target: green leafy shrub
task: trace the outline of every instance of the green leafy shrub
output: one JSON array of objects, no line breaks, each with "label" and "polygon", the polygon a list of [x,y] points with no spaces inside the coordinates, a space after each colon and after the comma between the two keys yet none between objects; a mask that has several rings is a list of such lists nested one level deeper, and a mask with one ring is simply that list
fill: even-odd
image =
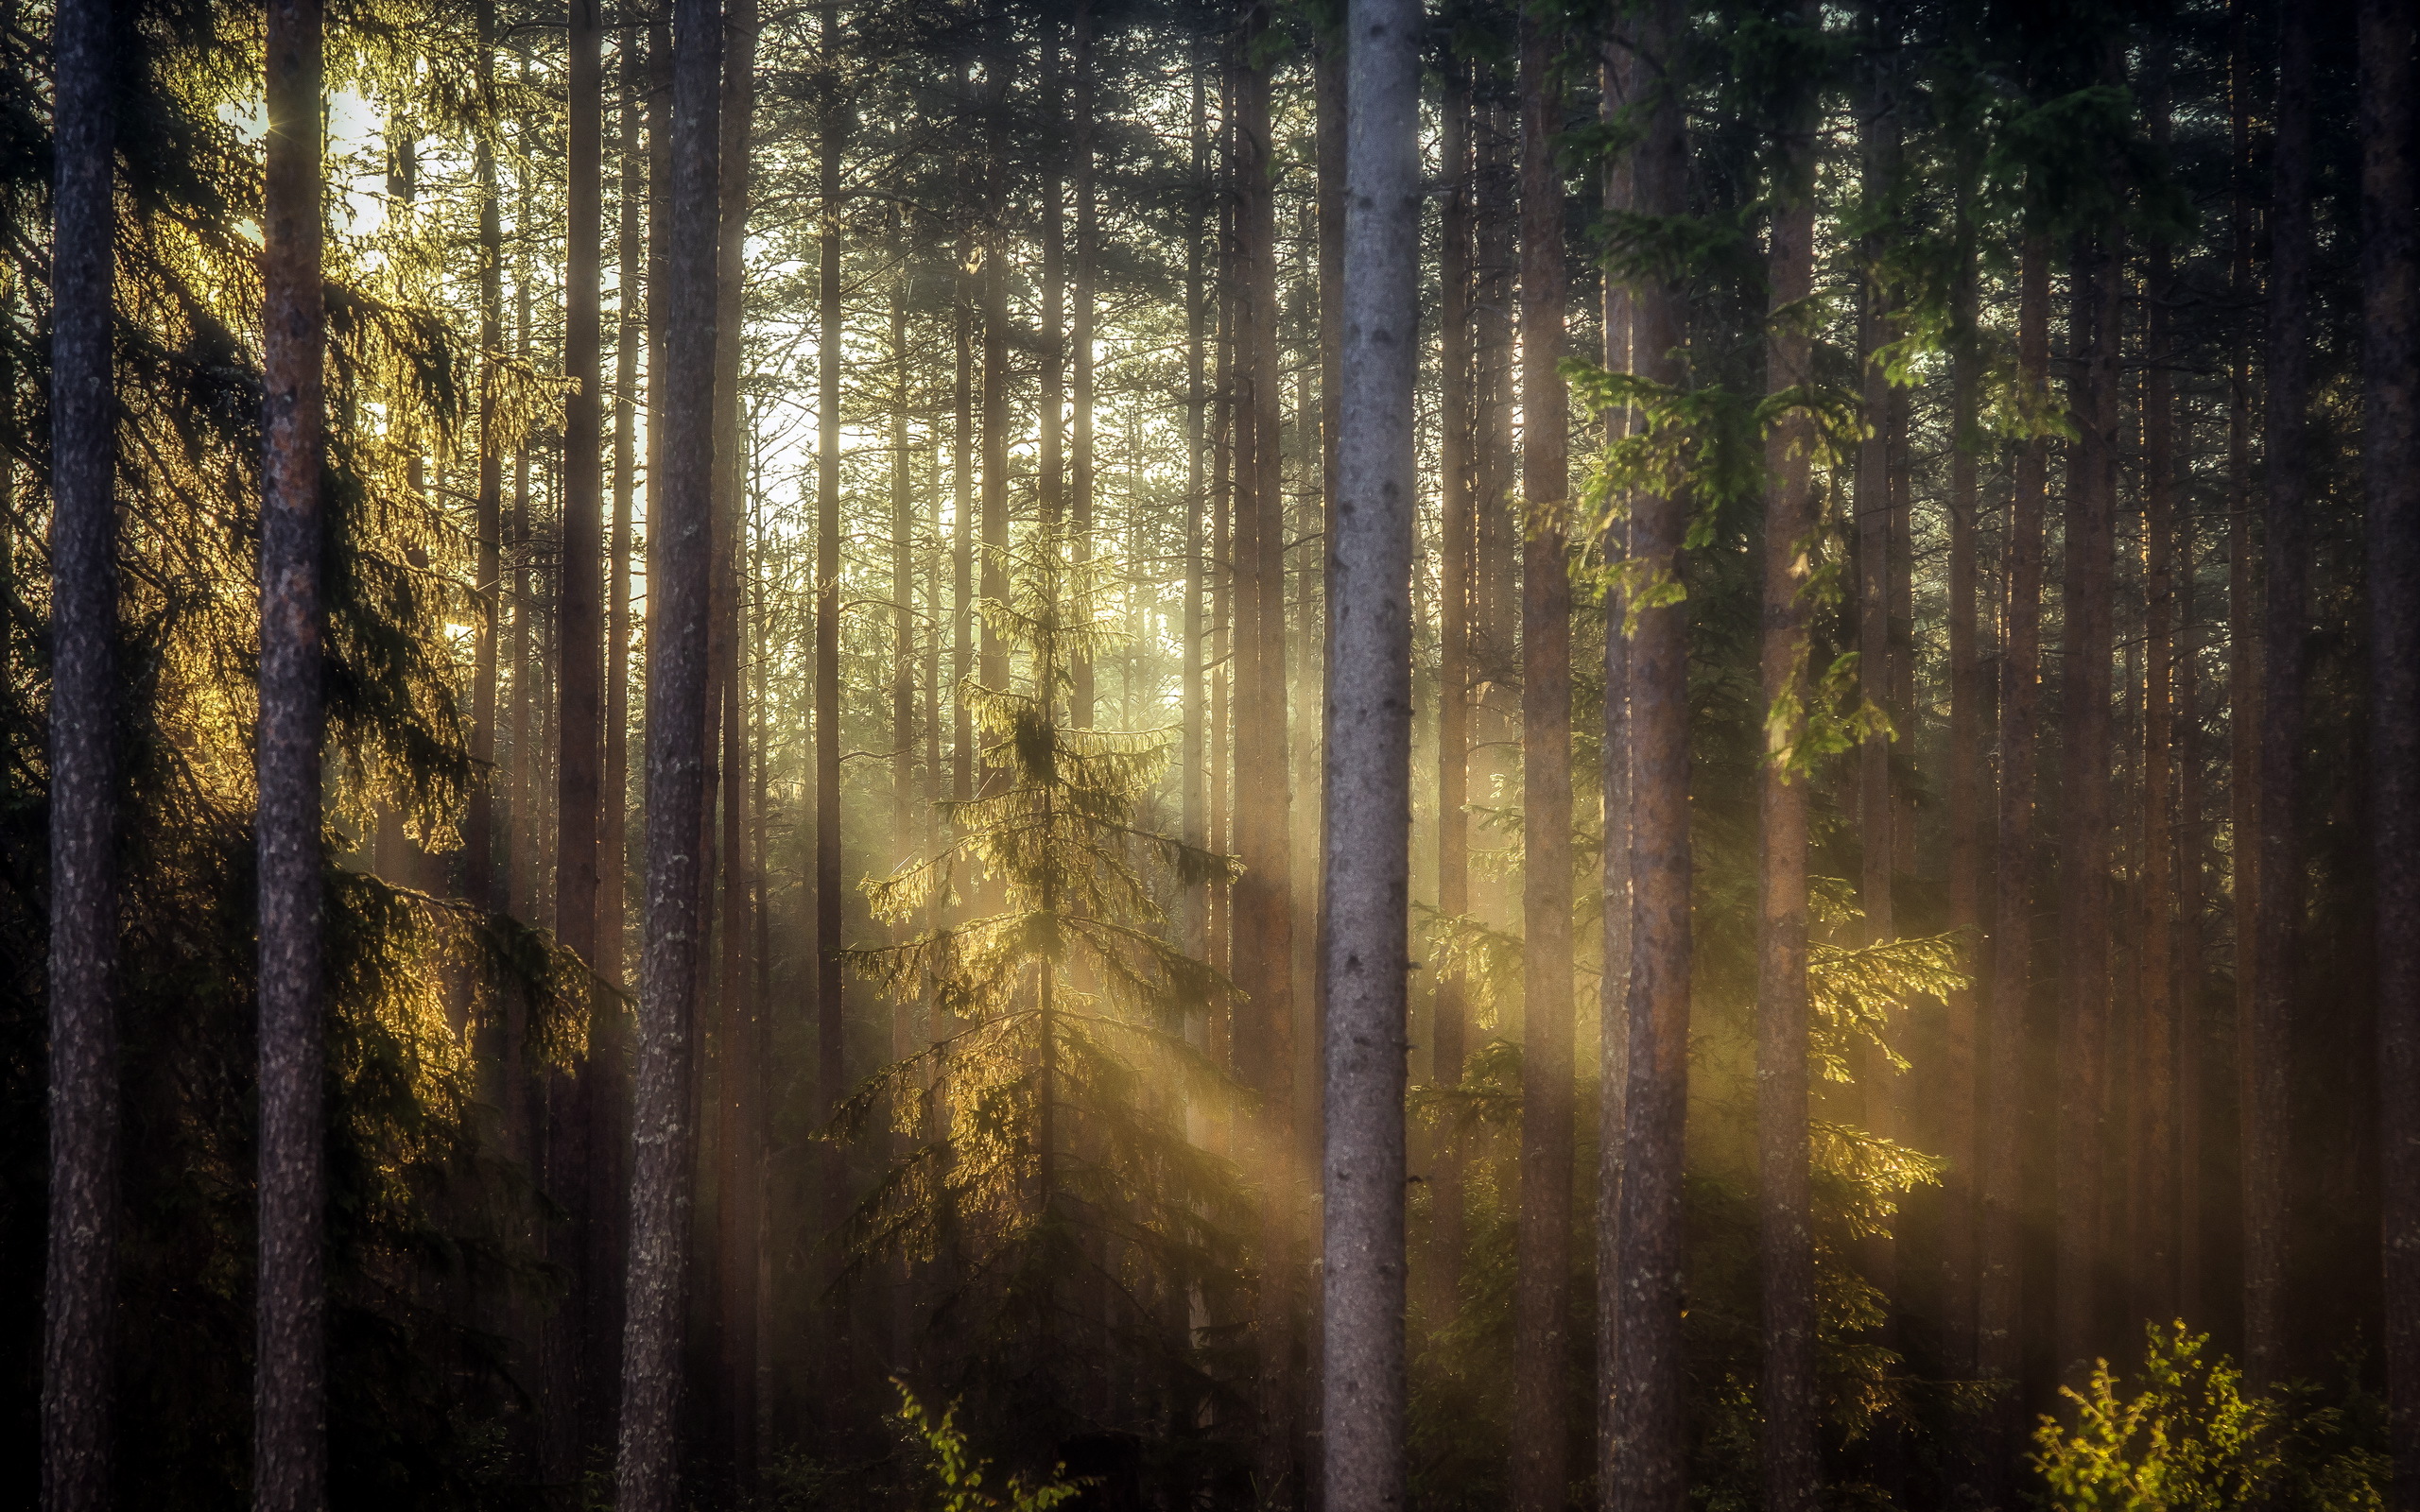
[{"label": "green leafy shrub", "polygon": [[2308,1512],[2362,1512],[2382,1506],[2384,1458],[2360,1442],[2358,1390],[2350,1406],[2322,1404],[2314,1388],[2302,1384],[2247,1398],[2240,1372],[2221,1355],[2206,1355],[2208,1339],[2178,1324],[2148,1326],[2141,1389],[2127,1397],[2105,1361],[2099,1361],[2084,1390],[2062,1390],[2077,1411],[2073,1427],[2046,1418],[2036,1433],[2032,1463],[2047,1484],[2047,1504],[2063,1512],[2213,1512],[2256,1506],[2290,1507]]}]

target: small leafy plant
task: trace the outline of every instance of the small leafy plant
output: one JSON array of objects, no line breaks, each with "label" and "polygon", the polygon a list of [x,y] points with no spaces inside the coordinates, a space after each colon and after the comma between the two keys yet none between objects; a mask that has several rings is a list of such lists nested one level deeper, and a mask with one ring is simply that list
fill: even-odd
[{"label": "small leafy plant", "polygon": [[1049,1477],[1029,1485],[1022,1475],[1010,1474],[997,1496],[984,1489],[993,1464],[974,1456],[964,1434],[956,1425],[958,1403],[952,1403],[937,1421],[908,1387],[894,1379],[903,1401],[896,1418],[922,1446],[934,1496],[933,1512],[1047,1512],[1080,1494],[1086,1482],[1064,1477],[1063,1466],[1055,1466]]}]

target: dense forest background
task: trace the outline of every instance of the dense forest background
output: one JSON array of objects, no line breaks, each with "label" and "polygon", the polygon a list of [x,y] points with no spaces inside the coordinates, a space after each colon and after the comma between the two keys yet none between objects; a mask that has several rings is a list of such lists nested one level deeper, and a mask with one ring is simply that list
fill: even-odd
[{"label": "dense forest background", "polygon": [[[1318,1507],[1322,1462],[1326,799],[1337,582],[1351,30],[1341,0],[684,0],[649,10],[591,0],[5,0],[0,33],[0,1447],[14,1502],[58,1507]],[[1407,1500],[1421,1508],[2420,1507],[2420,904],[2414,808],[2414,25],[2399,3],[1435,0],[1421,20],[1410,651]]]}]

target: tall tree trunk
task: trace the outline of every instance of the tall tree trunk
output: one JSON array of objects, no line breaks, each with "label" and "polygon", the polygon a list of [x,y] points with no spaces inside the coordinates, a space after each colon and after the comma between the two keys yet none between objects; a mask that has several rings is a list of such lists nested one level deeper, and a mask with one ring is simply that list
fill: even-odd
[{"label": "tall tree trunk", "polygon": [[259,1080],[257,1315],[253,1496],[258,1512],[315,1512],[326,1503],[325,1282],[326,1129],[323,1112],[325,982],[321,779],[324,621],[320,577],[325,531],[320,483],[324,446],[325,311],[322,279],[322,16],[317,0],[272,0],[267,11],[266,160],[261,218],[266,453],[261,523],[258,792]]},{"label": "tall tree trunk", "polygon": [[1351,38],[1341,308],[1330,307],[1342,338],[1329,609],[1333,649],[1325,718],[1324,1013],[1322,1434],[1324,1505],[1337,1509],[1400,1509],[1408,1499],[1405,1244],[1408,923],[1410,810],[1411,644],[1410,565],[1416,522],[1414,424],[1422,181],[1417,143],[1421,13],[1417,0],[1355,0],[1348,22]]},{"label": "tall tree trunk", "polygon": [[618,1505],[626,1512],[671,1512],[678,1504],[675,1408],[680,1397],[684,1291],[695,1128],[691,1122],[692,1016],[701,978],[700,912],[709,600],[714,506],[712,492],[721,17],[717,0],[676,0],[666,267],[657,301],[665,330],[661,513],[651,521],[647,700],[647,882],[639,1013],[623,1402],[617,1466]]},{"label": "tall tree trunk", "polygon": [[[842,159],[848,117],[838,89],[841,42],[838,3],[828,0],[821,8],[819,190],[818,395],[819,422],[815,553],[814,694],[815,758],[815,942],[819,1104],[828,1117],[846,1094],[840,789],[842,754],[839,716],[840,528],[842,359]],[[822,1158],[820,1227],[825,1236],[838,1233],[846,1213],[845,1165],[837,1143]],[[993,337],[987,330],[987,367]],[[993,483],[987,467],[987,496]]]},{"label": "tall tree trunk", "polygon": [[[1089,0],[1079,0],[1073,21],[1074,117],[1072,129],[1072,192],[1076,221],[1070,352],[1073,365],[1070,475],[1070,509],[1073,556],[1080,563],[1092,558],[1095,480],[1094,392],[1095,265],[1097,216],[1093,184],[1094,73],[1092,15]],[[1095,668],[1091,657],[1079,653],[1071,661],[1071,725],[1080,730],[1095,725]]]},{"label": "tall tree trunk", "polygon": [[963,689],[973,672],[974,583],[974,385],[976,299],[973,276],[962,270],[969,266],[975,244],[972,235],[961,229],[959,272],[955,280],[953,318],[953,398],[951,566],[952,766],[950,794],[954,801],[962,803],[973,798],[976,757],[972,707]]},{"label": "tall tree trunk", "polygon": [[[2144,717],[2141,734],[2141,936],[2136,956],[2136,1063],[2131,1072],[2134,1168],[2131,1324],[2144,1320],[2165,1323],[2176,1315],[2175,1013],[2172,911],[2174,834],[2170,810],[2176,727],[2174,691],[2174,408],[2168,373],[2169,253],[2164,247],[2152,249],[2145,287],[2144,369],[2140,398],[2143,454],[2144,620]],[[2146,104],[2153,141],[2164,148],[2169,136],[2167,62],[2160,57]]]},{"label": "tall tree trunk", "polygon": [[[2204,920],[2208,835],[2203,822],[2205,809],[2200,664],[2201,630],[2197,574],[2198,540],[2189,492],[2174,517],[2178,641],[2175,675],[2177,859],[2177,930],[2172,993],[2176,1008],[2176,1317],[2205,1320],[2206,1093],[2205,1059],[2208,1029],[2203,1014],[2207,946]],[[2191,457],[2190,438],[2180,438],[2179,454]]]},{"label": "tall tree trunk", "polygon": [[1560,371],[1566,295],[1562,182],[1554,153],[1562,115],[1553,64],[1559,36],[1525,12],[1520,37],[1521,143],[1523,482],[1527,502],[1522,607],[1524,851],[1523,881],[1523,1107],[1514,1297],[1513,1413],[1525,1429],[1515,1436],[1509,1501],[1515,1512],[1553,1512],[1564,1503],[1569,1435],[1565,1422],[1573,1170],[1570,583],[1565,560],[1568,402]]},{"label": "tall tree trunk", "polygon": [[[1959,141],[1952,306],[1952,382],[1947,608],[1950,682],[1945,782],[1948,925],[1960,934],[1973,975],[1979,975],[1986,821],[1984,816],[1983,674],[1979,629],[1979,455],[1984,443],[1978,428],[1982,356],[1978,327],[1979,297],[1974,192],[1982,168],[1979,131],[1971,131]],[[1942,1112],[1941,1142],[1945,1161],[1939,1262],[1944,1350],[1949,1368],[1962,1374],[1975,1369],[1979,1162],[1977,996],[1971,982],[1946,995],[1944,1078],[1935,1100]]]},{"label": "tall tree trunk", "polygon": [[[91,251],[114,246],[114,108],[110,90],[112,7],[104,0],[63,0],[53,16],[54,162],[51,371],[50,841],[48,1239],[43,1299],[41,1503],[47,1512],[102,1512],[112,1505],[118,1209],[119,1074],[114,997],[118,897],[114,850],[117,593],[113,345],[114,259]],[[317,885],[316,812],[307,852]],[[14,584],[0,581],[0,605],[12,604]],[[13,409],[16,375],[9,371],[5,401]]]},{"label": "tall tree trunk", "polygon": [[[571,0],[567,45],[567,104],[564,373],[567,382],[557,606],[558,674],[555,929],[558,939],[601,978],[599,815],[604,731],[604,527],[602,493],[601,292],[603,127],[602,22],[597,0]],[[593,1104],[604,1065],[596,1051],[614,1040],[607,1022],[619,1009],[609,993],[592,989],[587,1005],[589,1057],[576,1078],[558,1072],[546,1076],[548,1187],[569,1220],[549,1243],[573,1279],[570,1303],[554,1311],[543,1325],[547,1408],[542,1426],[542,1476],[550,1485],[569,1485],[578,1472],[583,1354],[580,1328],[591,1313],[596,1252],[590,1241]]]},{"label": "tall tree trunk", "polygon": [[[1857,631],[1860,690],[1868,703],[1886,712],[1896,709],[1891,611],[1894,548],[1893,447],[1895,407],[1892,384],[1878,350],[1894,335],[1879,265],[1886,236],[1877,230],[1859,248],[1868,266],[1859,287],[1858,339],[1865,434],[1854,472]],[[1869,733],[1858,746],[1858,814],[1861,864],[1858,902],[1863,913],[1862,939],[1872,944],[1896,936],[1893,893],[1898,807],[1892,779],[1892,742],[1908,733],[1894,714],[1893,728]],[[1866,18],[1875,57],[1868,61],[1858,122],[1862,195],[1869,216],[1891,203],[1901,164],[1895,48],[1900,12],[1891,0],[1872,0]],[[1885,1055],[1864,1046],[1856,1071],[1868,1131],[1886,1138],[1900,1137],[1896,1072]],[[1894,1343],[1899,1287],[1895,1235],[1882,1231],[1859,1246],[1860,1270],[1885,1298],[1882,1338]],[[1888,1424],[1878,1427],[1872,1452],[1883,1479],[1893,1476],[1897,1432]]]},{"label": "tall tree trunk", "polygon": [[1516,209],[1515,180],[1502,104],[1484,90],[1474,94],[1474,397],[1478,437],[1473,459],[1475,528],[1478,542],[1474,647],[1477,676],[1478,771],[1473,780],[1484,794],[1505,769],[1505,750],[1514,741],[1520,562],[1512,510],[1514,441],[1513,324]]},{"label": "tall tree trunk", "polygon": [[[499,627],[503,610],[501,531],[502,458],[496,443],[501,381],[499,358],[503,340],[501,215],[494,144],[484,132],[474,147],[474,174],[477,202],[480,369],[477,427],[478,452],[474,526],[475,590],[484,601],[475,635],[471,705],[470,754],[474,770],[464,816],[463,894],[475,906],[493,911],[501,906],[495,891],[495,744]],[[475,8],[476,89],[482,111],[494,118],[496,100],[493,68],[497,20],[493,0],[478,0]]]},{"label": "tall tree trunk", "polygon": [[2080,438],[2071,446],[2064,537],[2059,987],[2057,1045],[2059,1074],[2055,1267],[2054,1363],[2062,1380],[2074,1384],[2101,1346],[2104,1253],[2100,1243],[2107,1125],[2111,776],[2116,755],[2110,712],[2113,638],[2112,587],[2121,278],[2114,228],[2079,235],[2071,266],[2069,329],[2077,374],[2070,409]]},{"label": "tall tree trunk", "polygon": [[[1204,70],[1195,67],[1191,79],[1189,131],[1189,185],[1193,196],[1186,216],[1186,352],[1184,635],[1180,695],[1182,718],[1180,796],[1182,833],[1186,843],[1201,849],[1209,845],[1205,798],[1204,662],[1205,658],[1204,551],[1205,478],[1203,457],[1208,393],[1205,387],[1205,300],[1211,296],[1204,266],[1210,194]],[[1201,955],[1208,953],[1207,888],[1188,896],[1184,948]]]},{"label": "tall tree trunk", "polygon": [[2244,1045],[2245,1358],[2247,1381],[2262,1388],[2285,1377],[2289,1364],[2290,1117],[2302,854],[2296,812],[2304,731],[2304,688],[2308,660],[2307,587],[2311,461],[2308,417],[2311,258],[2312,18],[2290,9],[2280,11],[2272,189],[2264,450],[2267,471],[2262,627],[2264,688],[2258,763],[2258,871],[2254,942],[2256,986]]},{"label": "tall tree trunk", "polygon": [[[1628,1016],[1634,926],[1630,638],[1622,626],[1626,601],[1610,587],[1606,597],[1601,760],[1601,969],[1599,1004],[1599,1166],[1596,1184],[1595,1261],[1597,1270],[1595,1364],[1599,1506],[1612,1508],[1621,1470],[1616,1455],[1622,1174],[1626,1160]],[[1630,372],[1637,359],[1631,284],[1608,268],[1601,281],[1601,360],[1607,371]],[[1600,45],[1599,122],[1618,124],[1639,88],[1639,55],[1620,38],[1609,38]],[[1603,198],[1609,218],[1634,209],[1634,154],[1615,154],[1604,173]],[[1628,525],[1618,521],[1607,527],[1605,558],[1619,561],[1628,550]],[[1605,438],[1609,444],[1628,435],[1633,416],[1625,405],[1604,416]]]},{"label": "tall tree trunk", "polygon": [[[1616,1512],[1680,1512],[1687,1496],[1682,1327],[1684,1247],[1682,1203],[1691,959],[1686,610],[1677,603],[1637,608],[1630,639],[1634,922],[1624,1168],[1622,1174],[1614,1449],[1622,1468],[1614,1500]],[[1685,207],[1687,150],[1679,62],[1689,13],[1678,0],[1651,0],[1637,26],[1642,67],[1658,77],[1634,167],[1637,210],[1646,215],[1675,215]],[[1657,281],[1636,290],[1635,369],[1651,381],[1672,385],[1685,379],[1686,289],[1676,282]],[[1634,503],[1632,555],[1658,578],[1680,578],[1689,500],[1676,493],[1644,495]]]},{"label": "tall tree trunk", "polygon": [[[643,335],[645,156],[640,147],[640,110],[647,84],[639,26],[631,25],[621,39],[619,273],[620,302],[615,360],[614,487],[609,557],[596,968],[610,988],[624,986],[630,648],[638,362]],[[586,1452],[611,1443],[614,1393],[618,1390],[629,1097],[625,1062],[626,1014],[617,994],[605,999],[591,1016],[589,1059],[584,1073],[587,1125],[587,1287],[581,1331],[583,1348],[580,1443]]]},{"label": "tall tree trunk", "polygon": [[721,92],[718,109],[715,387],[717,572],[723,586],[716,639],[722,696],[722,838],[717,854],[723,875],[719,980],[720,1148],[716,1243],[720,1305],[725,1430],[736,1486],[744,1492],[753,1486],[757,1320],[754,1314],[760,1220],[754,1205],[762,1146],[761,1060],[754,1053],[757,1013],[749,961],[757,902],[749,860],[749,798],[744,647],[747,572],[747,503],[753,449],[741,388],[757,0],[729,0],[724,24]]},{"label": "tall tree trunk", "polygon": [[2414,211],[2414,23],[2410,9],[2382,0],[2366,0],[2360,12],[2364,321],[2364,466],[2371,627],[2372,810],[2379,951],[2378,998],[2386,1365],[2389,1377],[2389,1438],[2395,1471],[2389,1505],[2396,1512],[2420,1510],[2420,970],[2409,948],[2420,936],[2420,216]]},{"label": "tall tree trunk", "polygon": [[1234,887],[1236,937],[1254,944],[1236,956],[1234,976],[1250,1002],[1251,1028],[1236,1035],[1238,1072],[1260,1099],[1259,1141],[1266,1167],[1261,1252],[1265,1259],[1254,1305],[1261,1442],[1256,1469],[1262,1496],[1290,1505],[1300,1498],[1291,1453],[1296,1312],[1291,1155],[1294,1149],[1293,933],[1282,490],[1279,410],[1284,379],[1279,357],[1270,72],[1252,54],[1271,19],[1265,0],[1242,0],[1236,86],[1236,749],[1237,793],[1253,795],[1236,808],[1236,848],[1246,871]]},{"label": "tall tree trunk", "polygon": [[[1471,271],[1472,203],[1470,124],[1472,108],[1468,63],[1448,64],[1441,129],[1440,377],[1439,487],[1441,498],[1438,846],[1438,910],[1451,919],[1469,914],[1471,726],[1476,678],[1472,648],[1478,541],[1473,494],[1475,425],[1472,388]],[[1432,1315],[1441,1322],[1458,1314],[1466,1230],[1463,1161],[1454,1135],[1440,1129],[1431,1185]],[[1434,983],[1430,1080],[1441,1089],[1460,1085],[1467,1054],[1468,984],[1461,971],[1440,971]]]},{"label": "tall tree trunk", "polygon": [[[2248,1057],[2258,976],[2256,941],[2260,875],[2258,833],[2261,682],[2256,551],[2251,481],[2251,438],[2255,392],[2248,320],[2238,319],[2231,334],[2228,455],[2229,856],[2235,994],[2235,1052],[2238,1138],[2246,1132]],[[2253,73],[2247,0],[2231,0],[2231,158],[2230,295],[2238,309],[2249,309],[2254,302],[2251,121]]]},{"label": "tall tree trunk", "polygon": [[[1767,747],[1760,772],[1761,862],[1759,874],[1756,1069],[1763,1355],[1761,1451],[1767,1512],[1814,1512],[1821,1488],[1809,1114],[1808,885],[1809,789],[1815,774],[1802,755],[1811,646],[1806,593],[1817,542],[1818,499],[1811,484],[1812,412],[1794,408],[1772,425],[1767,436],[1760,660]],[[1811,381],[1811,339],[1789,312],[1811,291],[1814,255],[1816,92],[1804,86],[1790,102],[1776,146],[1776,198],[1769,257],[1771,297],[1765,386],[1773,394]],[[1820,9],[1803,5],[1798,24],[1810,34],[1821,32]]]},{"label": "tall tree trunk", "polygon": [[1040,12],[1040,111],[1051,127],[1035,134],[1041,247],[1036,460],[1036,507],[1045,526],[1056,526],[1063,520],[1066,479],[1064,451],[1066,410],[1065,243],[1064,166],[1058,137],[1063,113],[1061,18],[1055,9]]},{"label": "tall tree trunk", "polygon": [[[1979,1271],[1977,1323],[1977,1370],[1984,1378],[2014,1382],[2020,1372],[2022,1280],[2018,1256],[2025,1108],[2021,1090],[2032,975],[2031,897],[2043,547],[2048,438],[2038,435],[2025,438],[2017,456],[2003,551],[2003,626],[1991,964],[1982,1079],[1986,1093],[1980,1151]],[[2044,390],[2048,380],[2049,251],[2046,234],[2029,226],[2021,248],[2017,375],[2032,393]],[[1981,1462],[1992,1469],[1986,1495],[2006,1497],[2023,1419],[2022,1403],[2007,1391],[1993,1409]]]}]

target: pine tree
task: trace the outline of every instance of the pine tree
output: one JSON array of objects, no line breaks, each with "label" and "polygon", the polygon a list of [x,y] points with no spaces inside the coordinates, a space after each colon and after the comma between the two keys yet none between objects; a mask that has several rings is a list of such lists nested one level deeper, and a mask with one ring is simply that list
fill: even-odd
[{"label": "pine tree", "polygon": [[[981,731],[991,790],[943,808],[951,832],[940,849],[864,885],[876,918],[909,926],[940,919],[902,943],[853,950],[846,958],[898,999],[925,998],[950,1032],[870,1079],[839,1109],[835,1127],[844,1135],[891,1130],[910,1144],[858,1207],[846,1230],[853,1271],[886,1254],[921,1263],[940,1253],[945,1222],[960,1252],[951,1268],[958,1293],[936,1301],[950,1334],[934,1340],[955,1375],[987,1387],[995,1408],[1038,1433],[1064,1433],[1076,1419],[1078,1363],[1098,1369],[1135,1350],[1189,1359],[1189,1340],[1120,1338],[1088,1298],[1221,1284],[1217,1272],[1233,1266],[1241,1196],[1231,1167],[1183,1138],[1186,1096],[1219,1094],[1225,1084],[1183,1039],[1185,1017],[1232,991],[1222,976],[1170,940],[1165,897],[1232,874],[1229,861],[1144,826],[1140,799],[1169,761],[1174,733],[1076,730],[1067,722],[1076,657],[1098,657],[1119,641],[1100,608],[1108,558],[1075,563],[1065,530],[1037,525],[1015,548],[1011,597],[978,601],[991,628],[1025,671],[1020,686],[962,688]],[[957,917],[975,899],[991,911]]]}]

